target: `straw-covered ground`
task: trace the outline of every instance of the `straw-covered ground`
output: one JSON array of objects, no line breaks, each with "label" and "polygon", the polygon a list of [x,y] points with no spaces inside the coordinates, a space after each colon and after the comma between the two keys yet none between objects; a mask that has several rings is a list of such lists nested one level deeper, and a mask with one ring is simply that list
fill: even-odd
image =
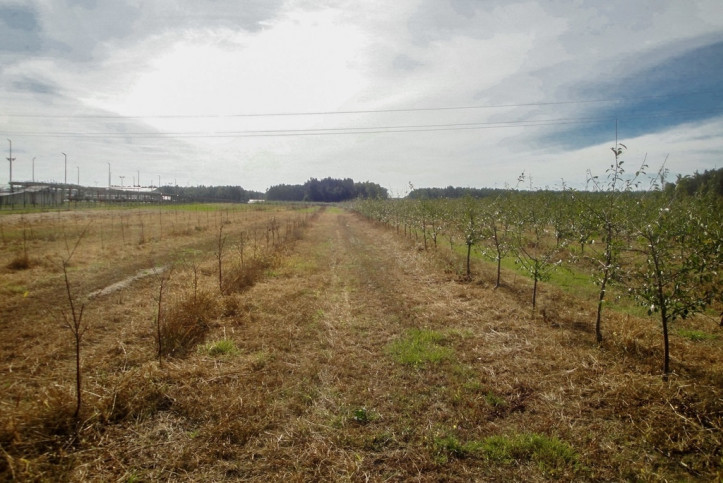
[{"label": "straw-covered ground", "polygon": [[[492,289],[492,268],[476,266],[474,282],[459,281],[455,269],[461,262],[442,250],[425,252],[391,231],[334,208],[315,214],[287,212],[241,214],[197,230],[199,219],[175,222],[187,231],[140,244],[98,247],[100,235],[82,237],[67,274],[78,303],[87,302],[83,320],[88,329],[81,344],[83,403],[76,419],[74,340],[60,313],[69,307],[61,268],[48,257],[39,261],[30,248],[31,268],[0,268],[0,355],[3,391],[0,395],[0,478],[24,480],[179,481],[259,480],[318,481],[700,480],[714,481],[723,478],[722,445],[723,330],[707,316],[685,322],[672,337],[673,374],[665,381],[660,374],[662,342],[655,320],[608,312],[604,324],[606,339],[601,347],[593,341],[594,304],[544,286],[536,315],[529,308],[530,282],[509,272],[504,287]],[[149,266],[169,267],[88,299],[82,296],[133,276]],[[18,259],[20,240],[3,242],[3,267]],[[219,282],[219,240],[222,244],[222,278]],[[95,251],[108,255],[83,263]],[[68,253],[62,245],[55,259]],[[158,340],[165,344],[159,359]]]}]

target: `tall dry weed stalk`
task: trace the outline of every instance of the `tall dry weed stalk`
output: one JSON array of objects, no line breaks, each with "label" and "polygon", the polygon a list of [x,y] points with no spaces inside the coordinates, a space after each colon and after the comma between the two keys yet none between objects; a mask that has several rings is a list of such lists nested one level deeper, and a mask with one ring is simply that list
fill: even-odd
[{"label": "tall dry weed stalk", "polygon": [[162,321],[162,311],[163,293],[166,283],[170,278],[170,270],[166,276],[161,272],[159,287],[159,291],[157,307],[156,325],[157,341],[157,356],[158,354],[159,367],[163,367],[163,352]]},{"label": "tall dry weed stalk", "polygon": [[12,270],[25,270],[30,268],[30,261],[28,251],[27,223],[23,218],[22,247],[22,252],[15,257],[6,267]]},{"label": "tall dry weed stalk", "polygon": [[223,266],[222,268],[223,251],[226,240],[226,236],[223,233],[223,222],[219,227],[217,241],[217,249],[216,253],[218,265],[218,274],[219,290],[222,295],[224,290],[223,283]]}]

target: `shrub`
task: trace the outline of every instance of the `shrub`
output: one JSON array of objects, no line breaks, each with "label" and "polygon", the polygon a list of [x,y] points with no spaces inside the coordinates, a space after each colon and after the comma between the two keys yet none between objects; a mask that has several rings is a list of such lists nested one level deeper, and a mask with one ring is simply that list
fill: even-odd
[{"label": "shrub", "polygon": [[29,268],[31,264],[27,254],[20,254],[14,258],[7,266],[8,269],[13,270],[25,270]]},{"label": "shrub", "polygon": [[119,375],[114,381],[112,389],[98,402],[96,407],[100,412],[102,421],[109,423],[115,423],[128,420],[138,422],[146,419],[159,411],[165,410],[171,407],[173,399],[167,395],[168,387],[160,372],[151,365],[144,365]]},{"label": "shrub", "polygon": [[168,309],[165,314],[160,328],[160,336],[162,341],[163,355],[170,356],[182,356],[197,344],[203,341],[209,327],[209,321],[217,316],[219,309],[216,298],[207,292],[199,291],[195,297],[190,297],[181,301]]},{"label": "shrub", "polygon": [[266,270],[274,265],[272,257],[265,257],[259,256],[247,260],[242,264],[230,270],[224,274],[223,285],[223,293],[227,294],[243,292],[253,286],[256,282],[262,278]]}]

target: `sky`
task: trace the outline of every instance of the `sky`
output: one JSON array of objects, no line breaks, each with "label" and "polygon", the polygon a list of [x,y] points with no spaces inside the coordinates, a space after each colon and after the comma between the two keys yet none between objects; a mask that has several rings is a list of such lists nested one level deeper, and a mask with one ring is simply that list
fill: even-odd
[{"label": "sky", "polygon": [[[611,149],[618,140],[628,148],[623,156],[630,174],[645,163],[650,174],[666,168],[669,178],[722,167],[723,141],[723,3],[719,0],[527,1],[505,0],[400,0],[390,1],[279,0],[0,0],[0,150],[7,159],[12,142],[13,181],[64,181],[91,186],[128,185],[238,185],[261,192],[276,184],[301,184],[310,178],[347,178],[378,183],[399,197],[413,187],[502,187],[515,185],[523,172],[526,188],[586,188],[589,175],[603,176],[614,159]],[[8,183],[10,163],[2,161],[0,184]]]}]

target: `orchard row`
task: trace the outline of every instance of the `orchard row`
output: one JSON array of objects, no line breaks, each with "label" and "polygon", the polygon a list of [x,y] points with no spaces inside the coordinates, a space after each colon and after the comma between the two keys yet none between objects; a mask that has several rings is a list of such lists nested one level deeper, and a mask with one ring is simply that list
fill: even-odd
[{"label": "orchard row", "polygon": [[510,259],[533,280],[532,308],[536,305],[538,282],[547,280],[553,271],[563,266],[589,273],[597,288],[596,340],[602,342],[602,314],[610,286],[614,284],[635,301],[647,307],[649,315],[657,314],[662,324],[664,344],[664,374],[669,372],[668,326],[671,321],[713,308],[721,310],[723,280],[721,272],[723,229],[723,199],[714,195],[683,196],[657,190],[632,191],[632,184],[621,182],[613,167],[607,184],[594,191],[504,191],[492,197],[425,200],[359,200],[352,206],[355,210],[373,220],[393,227],[401,233],[418,236],[425,249],[435,249],[440,243],[448,243],[451,249],[463,247],[466,255],[466,277],[472,277],[470,259],[474,253],[496,264],[496,287],[501,283],[503,259]]}]

